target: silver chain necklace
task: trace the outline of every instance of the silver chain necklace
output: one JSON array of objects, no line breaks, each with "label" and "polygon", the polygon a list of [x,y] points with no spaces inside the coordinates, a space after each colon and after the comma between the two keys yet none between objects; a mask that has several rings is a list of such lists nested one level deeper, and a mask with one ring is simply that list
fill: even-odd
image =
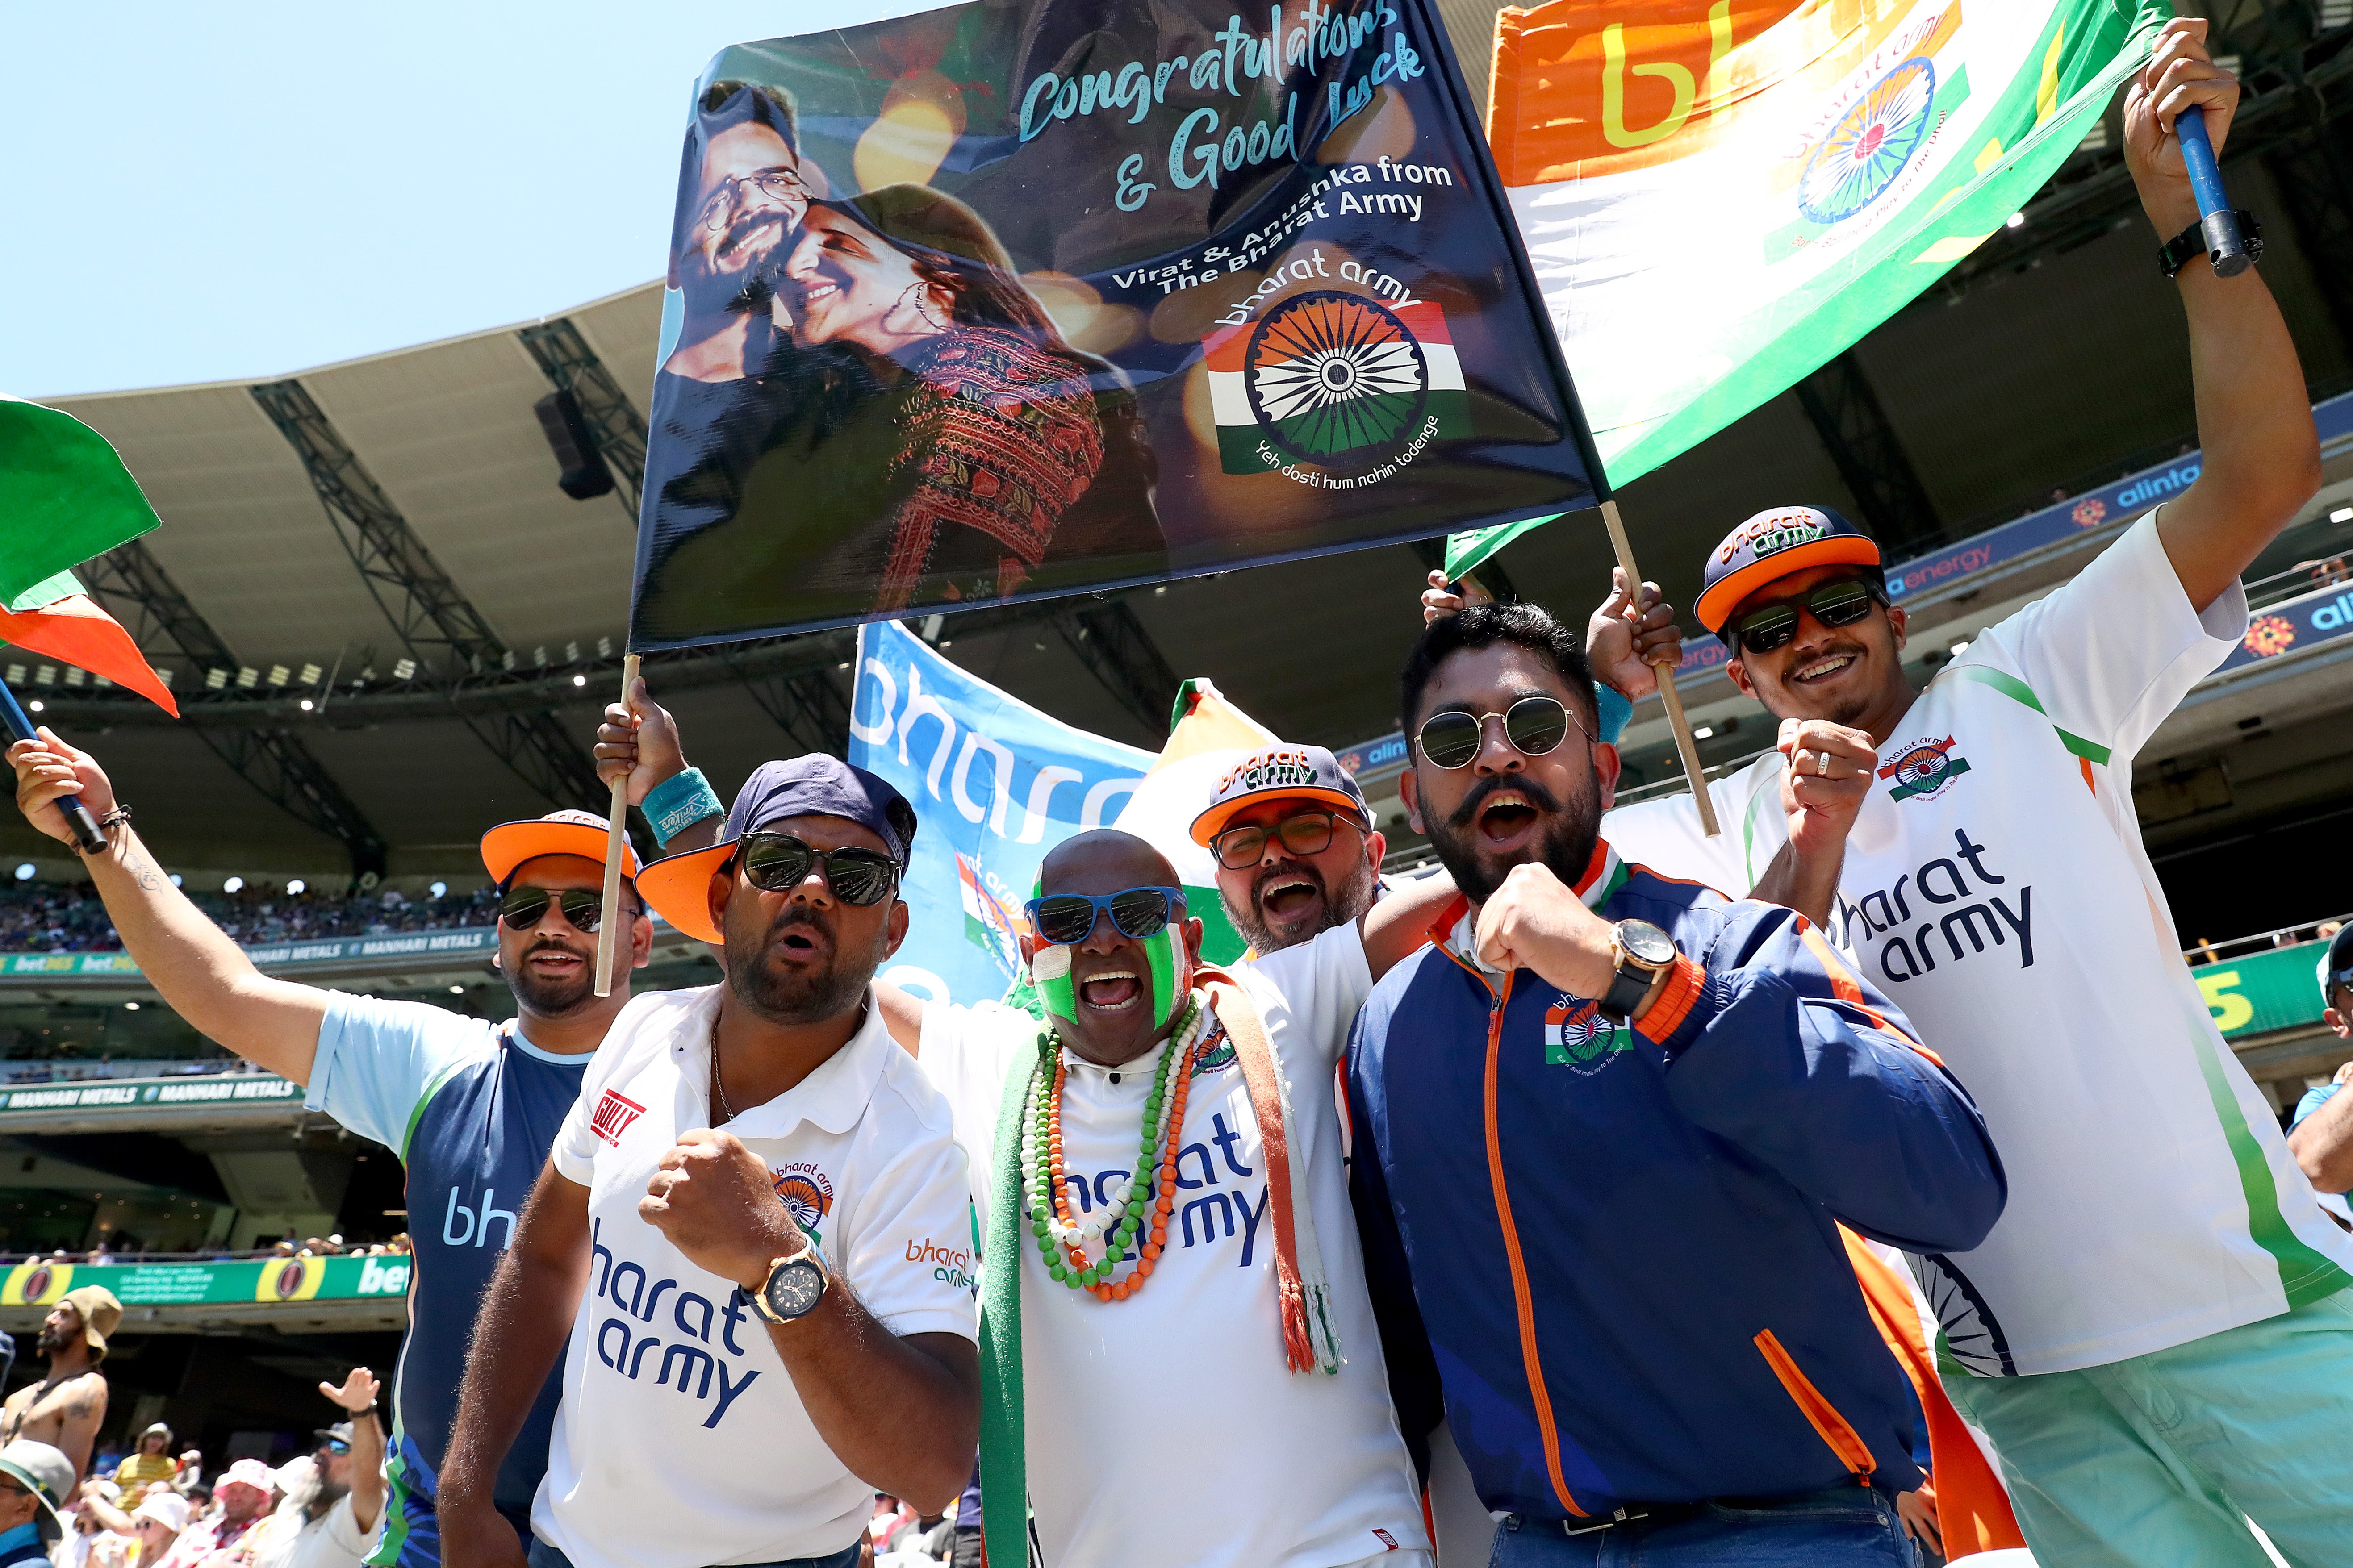
[{"label": "silver chain necklace", "polygon": [[711,1081],[713,1098],[716,1107],[721,1113],[715,1125],[723,1125],[734,1120],[733,1113],[726,1097],[721,1076],[718,1023],[714,1020],[711,1037]]}]

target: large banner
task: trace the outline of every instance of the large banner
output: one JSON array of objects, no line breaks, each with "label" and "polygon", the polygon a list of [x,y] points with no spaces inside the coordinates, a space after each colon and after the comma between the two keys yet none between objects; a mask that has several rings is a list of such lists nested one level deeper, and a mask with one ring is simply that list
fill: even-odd
[{"label": "large banner", "polygon": [[147,1263],[90,1267],[37,1258],[11,1267],[0,1283],[0,1307],[49,1306],[78,1286],[103,1285],[127,1308],[203,1304],[266,1303],[406,1296],[413,1261],[408,1256],[341,1256],[161,1264]]},{"label": "large banner", "polygon": [[1017,940],[1039,862],[1048,851],[1075,832],[1115,823],[1154,762],[1153,755],[1064,725],[963,670],[896,623],[874,623],[860,628],[847,760],[892,782],[916,808],[920,824],[902,891],[913,914],[909,937],[881,977],[935,1000],[968,1003],[1002,997],[1022,969]]},{"label": "large banner", "polygon": [[639,533],[631,646],[659,648],[1216,571],[1551,513],[1591,503],[1590,444],[1467,97],[1428,0],[1286,0],[1249,9],[1220,0],[987,0],[857,28],[733,47],[698,82],[685,138]]},{"label": "large banner", "polygon": [[[1585,405],[1611,484],[1621,486],[1726,426],[1843,351],[1998,231],[2084,139],[2169,12],[2160,0],[1558,0],[1500,16],[1490,126],[1493,153],[1569,363],[1584,380]],[[1449,561],[1458,573],[1493,539],[1464,542]]]}]

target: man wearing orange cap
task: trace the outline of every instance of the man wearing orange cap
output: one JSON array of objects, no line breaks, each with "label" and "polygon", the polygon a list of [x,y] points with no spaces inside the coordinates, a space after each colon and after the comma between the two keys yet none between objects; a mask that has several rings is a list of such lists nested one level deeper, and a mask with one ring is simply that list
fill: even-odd
[{"label": "man wearing orange cap", "polygon": [[[1713,787],[1725,835],[1702,842],[1687,800],[1634,806],[1609,818],[1611,841],[1652,865],[1793,907],[1825,927],[1976,1095],[2011,1182],[2009,1206],[1984,1242],[1964,1253],[1911,1258],[1912,1271],[1942,1321],[1937,1350],[1954,1405],[1995,1440],[2027,1542],[2047,1563],[2263,1564],[2244,1515],[2295,1562],[2353,1562],[2353,1483],[2336,1461],[2353,1436],[2353,1243],[2321,1211],[2268,1106],[2220,1035],[2190,973],[2134,813],[2129,766],[2166,717],[2232,651],[2249,624],[2241,574],[2301,510],[2320,480],[2319,454],[2295,345],[2258,272],[2225,279],[2169,247],[2164,262],[2185,307],[2203,453],[2197,482],[2126,531],[2073,581],[1988,629],[1918,690],[1902,669],[1905,610],[1889,600],[1876,544],[1826,510],[1788,506],[1750,518],[1710,554],[1696,612],[1731,649],[1730,676],[1782,722],[1778,752]],[[2179,110],[2200,105],[2219,148],[2239,89],[2207,56],[2204,20],[2170,21],[2126,98],[2126,163],[2159,237],[2195,227],[2198,213],[2170,129]]]},{"label": "man wearing orange cap", "polygon": [[[111,833],[109,849],[84,860],[125,947],[167,1005],[204,1034],[260,1067],[307,1086],[306,1107],[396,1151],[406,1163],[416,1258],[409,1297],[412,1325],[396,1385],[385,1531],[373,1562],[415,1568],[441,1561],[434,1501],[476,1303],[513,1235],[518,1214],[578,1092],[586,1064],[630,995],[625,973],[607,998],[593,994],[594,952],[607,827],[605,818],[576,810],[494,826],[480,842],[484,866],[502,892],[495,963],[515,998],[519,1016],[499,1025],[421,1004],[345,994],[266,976],[164,874],[126,820]],[[94,759],[47,732],[10,748],[21,809],[37,830],[73,844],[54,801],[76,791],[100,815],[115,809],[112,786]],[[498,1476],[494,1501],[525,1540],[562,1379],[549,1378]],[[624,894],[631,968],[649,963],[652,928],[631,887]]]}]

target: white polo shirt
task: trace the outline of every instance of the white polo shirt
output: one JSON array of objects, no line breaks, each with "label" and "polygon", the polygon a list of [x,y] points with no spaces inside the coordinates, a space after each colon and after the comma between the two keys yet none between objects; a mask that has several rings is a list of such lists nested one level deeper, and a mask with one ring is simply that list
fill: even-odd
[{"label": "white polo shirt", "polygon": [[[592,1273],[574,1323],[546,1476],[533,1508],[533,1531],[583,1568],[689,1568],[824,1556],[856,1543],[872,1507],[873,1489],[846,1469],[816,1430],[764,1325],[729,1281],[699,1269],[636,1212],[660,1160],[683,1131],[710,1126],[709,1065],[721,986],[638,995],[620,1013],[595,1058],[551,1154],[557,1172],[589,1189]],[[727,1127],[766,1163],[777,1188],[834,1275],[883,1327],[901,1337],[936,1331],[977,1340],[969,1202],[964,1154],[952,1137],[949,1107],[889,1034],[869,993],[864,1023],[842,1048],[790,1091],[738,1115]]]},{"label": "white polo shirt", "polygon": [[[1287,1089],[1325,1274],[1343,1363],[1334,1375],[1285,1368],[1268,1177],[1258,1124],[1232,1045],[1222,1038],[1197,1063],[1186,1108],[1166,1247],[1143,1289],[1111,1303],[1052,1280],[1026,1224],[1018,1228],[1029,1484],[1045,1562],[1141,1568],[1336,1568],[1377,1558],[1397,1568],[1427,1567],[1429,1547],[1414,1475],[1391,1403],[1341,1154],[1334,1067],[1372,982],[1357,925],[1353,922],[1232,970],[1257,1007]],[[958,1136],[981,1167],[980,1201],[1008,1072],[1031,1064],[1039,1024],[1029,1014],[989,1005],[924,1007],[920,1063],[955,1105]],[[1166,1043],[1114,1072],[1067,1052],[1062,1125],[1072,1211],[1085,1214],[1134,1169],[1143,1111]]]}]

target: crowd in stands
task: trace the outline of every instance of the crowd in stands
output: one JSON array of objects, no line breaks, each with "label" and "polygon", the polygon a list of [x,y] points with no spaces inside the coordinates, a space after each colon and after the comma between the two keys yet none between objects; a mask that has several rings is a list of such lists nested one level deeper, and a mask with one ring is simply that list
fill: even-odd
[{"label": "crowd in stands", "polygon": [[[496,890],[486,887],[416,900],[395,889],[347,893],[305,887],[298,878],[283,885],[242,881],[233,891],[189,892],[190,899],[234,939],[246,946],[320,938],[363,936],[490,924],[496,919]],[[0,886],[0,952],[69,952],[119,951],[121,944],[101,902],[85,884],[54,884],[30,880]]]}]

